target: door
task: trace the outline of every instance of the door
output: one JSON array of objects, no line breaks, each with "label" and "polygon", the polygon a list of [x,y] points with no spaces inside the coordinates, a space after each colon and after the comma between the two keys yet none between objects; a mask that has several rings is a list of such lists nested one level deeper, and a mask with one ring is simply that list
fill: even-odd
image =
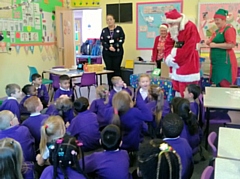
[{"label": "door", "polygon": [[59,55],[58,61],[59,59],[58,64],[67,68],[71,68],[76,63],[75,52],[75,40],[74,36],[75,32],[74,27],[74,18],[73,11],[69,9],[62,7],[56,7],[55,15],[56,17],[56,29],[57,41],[58,57]]}]

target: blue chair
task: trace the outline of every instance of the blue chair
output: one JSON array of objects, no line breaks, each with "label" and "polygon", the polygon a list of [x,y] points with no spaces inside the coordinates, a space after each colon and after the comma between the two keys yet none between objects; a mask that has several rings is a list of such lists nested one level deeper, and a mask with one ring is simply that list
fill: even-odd
[{"label": "blue chair", "polygon": [[[29,82],[32,82],[32,78],[31,80],[32,75],[38,73],[37,69],[35,67],[29,66],[28,67],[30,72],[29,77]],[[51,88],[53,81],[48,79],[43,78],[42,80],[42,84],[46,85],[50,85],[48,87],[48,90]]]}]

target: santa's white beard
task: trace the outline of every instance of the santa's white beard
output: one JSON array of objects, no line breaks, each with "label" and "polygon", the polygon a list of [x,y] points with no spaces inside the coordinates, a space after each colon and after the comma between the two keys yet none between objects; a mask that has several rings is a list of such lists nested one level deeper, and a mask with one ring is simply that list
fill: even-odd
[{"label": "santa's white beard", "polygon": [[175,26],[169,27],[169,30],[171,37],[174,41],[178,41],[178,37],[177,39],[179,32],[179,28],[176,24]]}]

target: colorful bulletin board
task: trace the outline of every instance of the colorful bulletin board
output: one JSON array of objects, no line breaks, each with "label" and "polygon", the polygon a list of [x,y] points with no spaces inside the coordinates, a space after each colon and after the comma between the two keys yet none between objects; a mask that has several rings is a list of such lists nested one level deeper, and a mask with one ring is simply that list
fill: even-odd
[{"label": "colorful bulletin board", "polygon": [[[11,17],[6,18],[6,17],[2,18],[0,9],[0,33],[3,34],[4,38],[3,42],[8,46],[18,46],[19,48],[22,46],[34,46],[50,44],[54,44],[56,40],[55,33],[55,6],[62,6],[62,0],[44,0],[38,1],[24,0],[26,1],[20,0],[8,0],[9,8],[8,10],[3,10],[6,11],[11,12]],[[2,8],[4,8],[1,3],[0,6]],[[4,0],[6,6],[6,0]],[[6,15],[6,12],[3,14]]]},{"label": "colorful bulletin board", "polygon": [[182,12],[182,9],[183,5],[182,1],[171,1],[169,2],[155,2],[141,3],[137,3],[136,7],[137,11],[136,18],[137,18],[136,23],[136,28],[137,32],[136,41],[137,50],[150,50],[153,48],[155,37],[159,35],[159,26],[163,23],[165,22],[165,12],[167,12],[175,8],[176,9],[180,12]]},{"label": "colorful bulletin board", "polygon": [[71,6],[72,8],[79,7],[100,7],[100,0],[71,0]]},{"label": "colorful bulletin board", "polygon": [[[216,11],[220,8],[221,8],[225,9],[229,11],[229,15],[227,18],[227,22],[228,24],[232,24],[235,28],[237,33],[237,47],[234,49],[239,52],[240,52],[240,3],[199,3],[198,18],[198,27],[200,35],[202,40],[206,40],[205,41],[211,37],[211,36],[217,29],[216,25],[215,25],[213,17]],[[208,48],[204,48],[203,51],[209,51],[209,49]]]}]

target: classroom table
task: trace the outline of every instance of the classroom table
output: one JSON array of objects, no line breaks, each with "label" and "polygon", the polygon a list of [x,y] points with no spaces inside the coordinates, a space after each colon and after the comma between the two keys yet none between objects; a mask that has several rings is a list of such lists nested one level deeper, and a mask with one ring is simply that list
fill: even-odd
[{"label": "classroom table", "polygon": [[91,64],[102,64],[102,56],[98,56],[86,55],[76,55],[76,60],[77,64],[83,62],[88,62],[88,58],[91,58]]},{"label": "classroom table", "polygon": [[[233,159],[236,160],[240,160],[240,142],[239,138],[240,134],[240,130],[238,129],[222,127],[219,128],[218,146],[217,156],[223,158]],[[240,164],[239,166],[239,171],[240,169]]]},{"label": "classroom table", "polygon": [[223,109],[236,110],[240,110],[240,89],[238,88],[232,88],[212,87],[206,87],[205,92],[206,90],[206,94],[204,95],[203,96],[203,100],[204,106],[206,109],[206,118],[207,122],[206,127],[206,136],[205,147],[207,150],[208,144],[208,140],[207,140],[209,132],[210,112],[211,109]]},{"label": "classroom table", "polygon": [[[239,179],[240,173],[240,162],[239,160],[235,160],[223,158],[217,158],[215,159],[214,174],[214,178],[217,179]],[[234,152],[234,150],[232,147],[232,152]]]},{"label": "classroom table", "polygon": [[[61,76],[59,75],[68,75],[70,78],[70,85],[72,85],[72,80],[73,78],[77,78],[82,76],[83,72],[84,71],[75,70],[71,70],[67,69],[64,71],[58,71],[55,69],[51,69],[49,70],[44,70],[42,75],[42,77],[44,73],[48,73],[57,75]],[[115,71],[107,70],[102,70],[104,71],[100,71],[96,72],[97,78],[96,82],[97,81],[98,84],[98,75],[100,78],[100,85],[102,85],[102,75],[109,74],[109,73],[113,73]],[[88,73],[89,72],[85,72],[83,73]]]}]

